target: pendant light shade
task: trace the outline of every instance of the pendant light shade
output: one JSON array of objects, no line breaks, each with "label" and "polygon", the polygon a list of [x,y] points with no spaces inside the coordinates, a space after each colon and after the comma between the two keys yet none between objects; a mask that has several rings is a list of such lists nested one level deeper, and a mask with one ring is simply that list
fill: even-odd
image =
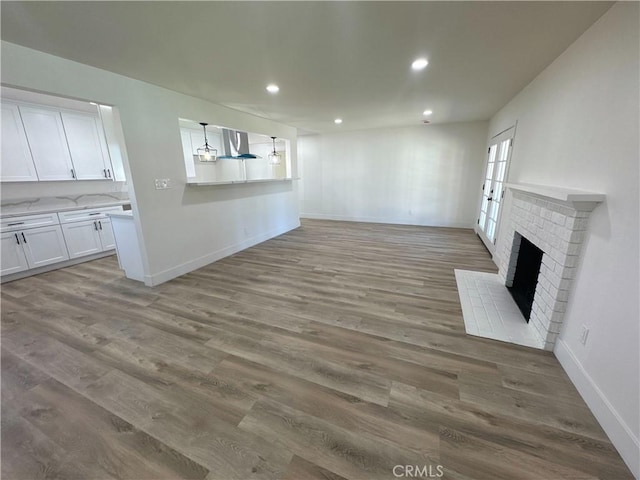
[{"label": "pendant light shade", "polygon": [[281,161],[281,155],[276,151],[276,147],[275,143],[276,137],[272,135],[273,147],[273,151],[269,154],[268,158],[269,160],[269,164],[274,165],[280,165]]},{"label": "pendant light shade", "polygon": [[216,149],[210,146],[208,143],[206,128],[208,124],[203,122],[200,122],[203,128],[205,143],[203,146],[197,149],[197,154],[201,162],[216,162],[218,153]]}]

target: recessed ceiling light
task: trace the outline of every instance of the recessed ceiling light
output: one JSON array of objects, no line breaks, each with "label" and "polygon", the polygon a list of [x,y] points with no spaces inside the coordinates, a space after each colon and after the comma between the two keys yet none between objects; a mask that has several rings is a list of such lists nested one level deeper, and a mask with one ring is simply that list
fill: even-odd
[{"label": "recessed ceiling light", "polygon": [[424,69],[428,64],[428,63],[427,59],[423,58],[419,58],[414,61],[411,66],[412,69],[418,71]]},{"label": "recessed ceiling light", "polygon": [[336,118],[334,121],[335,124],[341,124],[343,122],[341,118]]},{"label": "recessed ceiling light", "polygon": [[270,93],[274,94],[279,92],[279,88],[277,85],[273,84],[269,84],[266,88],[266,90]]},{"label": "recessed ceiling light", "polygon": [[432,114],[433,113],[432,110],[425,110],[423,113],[424,116],[428,116]]}]

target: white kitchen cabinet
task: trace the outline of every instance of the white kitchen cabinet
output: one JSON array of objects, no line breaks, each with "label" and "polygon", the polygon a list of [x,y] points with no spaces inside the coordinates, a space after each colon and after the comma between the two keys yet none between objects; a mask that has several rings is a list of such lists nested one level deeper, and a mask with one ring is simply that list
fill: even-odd
[{"label": "white kitchen cabinet", "polygon": [[49,181],[58,180],[72,180],[76,178],[67,142],[61,115],[58,110],[42,107],[20,105],[19,108],[32,156],[38,175],[39,180]]},{"label": "white kitchen cabinet", "polygon": [[126,181],[126,177],[124,167],[124,160],[126,156],[126,151],[124,138],[119,113],[117,109],[113,107],[104,105],[98,105],[98,111],[101,118],[112,168],[112,173],[114,181]]},{"label": "white kitchen cabinet", "polygon": [[103,250],[104,251],[114,249],[116,248],[115,239],[111,219],[109,218],[105,218],[98,221],[100,238]]},{"label": "white kitchen cabinet", "polygon": [[38,181],[36,169],[31,154],[19,110],[18,105],[10,102],[3,101],[1,107],[1,136],[2,140],[1,145],[0,181],[4,182],[33,181]]},{"label": "white kitchen cabinet", "polygon": [[111,222],[109,219],[103,218],[95,220],[91,220],[66,224],[62,226],[65,239],[71,259],[115,249],[115,242]]},{"label": "white kitchen cabinet", "polygon": [[103,251],[98,228],[97,220],[89,220],[87,221],[64,224],[62,226],[64,236],[68,249],[70,258],[76,258],[97,253]]},{"label": "white kitchen cabinet", "polygon": [[61,115],[67,142],[72,161],[76,180],[98,180],[113,179],[112,167],[110,163],[104,134],[98,114],[80,112],[62,111]]},{"label": "white kitchen cabinet", "polygon": [[[28,270],[39,269],[35,272],[47,271],[57,266],[40,269],[57,263],[63,266],[73,263],[78,263],[77,258],[83,257],[96,258],[107,255],[116,248],[111,218],[106,215],[112,213],[123,212],[122,206],[110,206],[86,209],[7,217],[0,219],[1,242],[0,247],[0,273],[3,281],[31,274]],[[25,275],[20,273],[26,271]]]},{"label": "white kitchen cabinet", "polygon": [[1,234],[0,239],[0,275],[6,275],[20,272],[28,269],[29,268],[22,244],[21,244],[18,232],[10,232]]},{"label": "white kitchen cabinet", "polygon": [[65,239],[71,259],[115,249],[115,241],[112,228],[111,221],[106,215],[107,212],[118,211],[123,211],[120,207],[93,210],[86,210],[60,213],[59,215]]},{"label": "white kitchen cabinet", "polygon": [[35,268],[44,266],[70,259],[69,258],[62,231],[59,225],[43,227],[20,231],[19,239],[22,243],[29,268]]},{"label": "white kitchen cabinet", "polygon": [[[21,225],[16,225],[13,231],[5,232],[1,234],[2,264],[0,269],[3,276],[64,261],[69,259],[69,257],[60,225],[51,225],[33,228],[18,229]],[[30,226],[25,220],[24,225]]]}]

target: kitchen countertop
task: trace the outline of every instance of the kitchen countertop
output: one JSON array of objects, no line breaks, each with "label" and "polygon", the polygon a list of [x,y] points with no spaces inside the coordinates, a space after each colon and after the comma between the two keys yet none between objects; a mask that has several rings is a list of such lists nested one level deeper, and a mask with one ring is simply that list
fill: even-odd
[{"label": "kitchen countertop", "polygon": [[262,183],[285,182],[294,180],[298,180],[300,178],[285,177],[287,178],[252,179],[246,180],[215,181],[200,181],[194,180],[186,182],[188,186],[211,186],[228,185],[249,184]]},{"label": "kitchen countertop", "polygon": [[13,200],[4,200],[0,206],[0,218],[9,218],[18,216],[88,209],[130,204],[130,201],[127,194],[111,193],[103,193],[101,194],[87,194],[76,196],[43,197]]},{"label": "kitchen countertop", "polygon": [[133,219],[133,215],[132,211],[125,211],[121,212],[113,212],[107,213],[107,216],[116,218]]}]

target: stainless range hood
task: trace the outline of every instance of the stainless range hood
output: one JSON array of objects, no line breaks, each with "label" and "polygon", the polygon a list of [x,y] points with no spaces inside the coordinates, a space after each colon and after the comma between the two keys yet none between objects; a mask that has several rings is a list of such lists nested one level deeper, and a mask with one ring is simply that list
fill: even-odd
[{"label": "stainless range hood", "polygon": [[236,159],[259,158],[258,156],[250,153],[249,148],[248,133],[241,131],[223,128],[222,131],[222,139],[224,155],[217,157],[220,159],[227,159],[232,158]]}]

